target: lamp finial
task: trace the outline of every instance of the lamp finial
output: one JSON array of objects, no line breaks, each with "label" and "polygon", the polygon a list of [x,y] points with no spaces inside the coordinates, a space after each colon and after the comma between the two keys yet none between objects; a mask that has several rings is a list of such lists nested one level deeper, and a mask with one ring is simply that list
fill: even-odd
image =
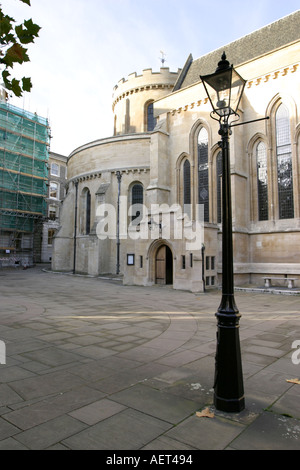
[{"label": "lamp finial", "polygon": [[218,64],[216,71],[217,72],[227,69],[230,67],[230,63],[227,61],[225,51],[224,51],[222,55],[221,60]]}]

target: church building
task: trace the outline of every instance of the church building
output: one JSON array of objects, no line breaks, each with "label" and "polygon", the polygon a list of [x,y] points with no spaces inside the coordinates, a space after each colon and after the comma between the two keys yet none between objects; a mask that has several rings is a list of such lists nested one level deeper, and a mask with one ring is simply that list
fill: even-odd
[{"label": "church building", "polygon": [[218,122],[211,118],[212,109],[200,77],[215,71],[223,53],[246,82],[238,112],[240,125],[232,127],[230,139],[230,172],[231,176],[234,282],[236,286],[262,286],[268,277],[276,285],[300,287],[300,31],[300,10],[196,60],[190,54],[182,68],[174,72],[163,66],[158,73],[146,68],[141,74],[133,73],[119,81],[113,89],[113,136],[87,143],[76,149],[69,155],[67,164],[68,188],[60,213],[60,227],[55,237],[52,258],[52,269],[98,276],[109,273],[122,275],[125,285],[171,284],[173,288],[199,292],[220,286],[222,281],[222,156]]}]

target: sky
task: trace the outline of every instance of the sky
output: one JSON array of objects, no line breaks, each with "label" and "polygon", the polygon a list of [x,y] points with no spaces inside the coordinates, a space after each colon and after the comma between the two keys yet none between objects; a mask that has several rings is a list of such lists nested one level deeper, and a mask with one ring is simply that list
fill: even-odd
[{"label": "sky", "polygon": [[141,74],[144,69],[152,68],[153,72],[159,72],[161,65],[161,50],[165,55],[165,66],[174,72],[183,67],[190,53],[196,59],[239,38],[271,23],[299,9],[299,0],[286,0],[282,2],[271,0],[252,0],[246,3],[239,0],[53,0],[31,0],[31,7],[18,0],[0,0],[3,11],[13,17],[17,25],[30,18],[42,28],[34,43],[28,46],[29,63],[15,66],[11,75],[18,79],[30,75],[33,85],[32,91],[20,98],[12,97],[9,103],[49,119],[51,131],[50,151],[67,156],[78,147],[92,141],[113,135],[112,92],[119,80],[134,72]]}]

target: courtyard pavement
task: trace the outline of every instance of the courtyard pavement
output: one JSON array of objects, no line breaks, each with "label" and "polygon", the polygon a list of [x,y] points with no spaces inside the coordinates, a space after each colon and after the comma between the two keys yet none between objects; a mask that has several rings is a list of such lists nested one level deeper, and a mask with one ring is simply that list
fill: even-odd
[{"label": "courtyard pavement", "polygon": [[[240,329],[246,408],[240,413],[225,413],[215,410],[213,403],[213,389],[216,336],[216,313],[221,297],[220,290],[198,294],[158,286],[148,287],[123,286],[119,280],[94,278],[47,272],[41,264],[31,269],[0,269],[0,339],[6,347],[6,364],[0,364],[0,450],[120,450],[134,451],[147,450],[152,452],[210,450],[300,450],[300,384],[287,381],[300,378],[300,296],[253,292],[236,292],[235,299],[241,314]],[[196,414],[206,409],[210,411],[210,417],[201,417]]]}]

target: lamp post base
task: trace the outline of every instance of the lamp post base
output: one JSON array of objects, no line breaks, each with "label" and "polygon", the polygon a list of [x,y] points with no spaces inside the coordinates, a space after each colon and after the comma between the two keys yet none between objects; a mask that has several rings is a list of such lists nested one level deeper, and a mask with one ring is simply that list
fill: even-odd
[{"label": "lamp post base", "polygon": [[214,404],[217,410],[227,412],[240,412],[244,410],[245,408],[245,402],[244,397],[235,399],[224,399],[219,397],[215,395],[214,398]]},{"label": "lamp post base", "polygon": [[245,407],[243,380],[242,366],[239,335],[239,320],[240,316],[237,312],[225,313],[219,311],[216,315],[218,319],[217,346],[215,369],[214,398],[214,403],[217,410],[228,412],[241,412]]}]

